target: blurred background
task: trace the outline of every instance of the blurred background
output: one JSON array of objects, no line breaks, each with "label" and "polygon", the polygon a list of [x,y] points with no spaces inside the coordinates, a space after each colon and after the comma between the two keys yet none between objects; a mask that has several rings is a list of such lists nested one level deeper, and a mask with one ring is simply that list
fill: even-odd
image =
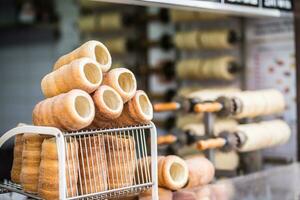
[{"label": "blurred background", "polygon": [[[32,120],[31,116],[33,108],[43,97],[40,87],[41,78],[52,70],[54,63],[58,57],[76,48],[86,41],[91,40],[98,40],[104,43],[112,53],[113,67],[126,67],[132,70],[137,77],[139,88],[145,90],[153,103],[170,101],[177,96],[186,95],[193,91],[204,90],[217,91],[222,94],[227,91],[254,90],[270,88],[275,88],[283,93],[287,104],[284,113],[272,116],[235,121],[230,124],[257,122],[263,120],[278,118],[283,119],[289,124],[292,130],[292,136],[286,145],[266,150],[243,153],[232,152],[228,153],[218,152],[220,158],[216,158],[216,168],[220,170],[219,176],[226,176],[231,177],[252,172],[258,171],[271,165],[289,164],[297,159],[297,146],[296,131],[297,127],[296,104],[296,75],[294,21],[290,15],[276,17],[259,15],[237,14],[233,15],[229,12],[225,14],[198,12],[198,18],[183,20],[185,13],[195,11],[186,11],[178,14],[172,9],[97,2],[82,0],[78,1],[70,0],[0,0],[0,89],[1,93],[0,104],[0,135],[21,122],[31,124]],[[184,76],[174,68],[181,61],[187,59],[213,59],[221,57],[232,57],[234,61],[234,66],[229,73],[233,76],[228,78],[222,76],[193,78]],[[230,47],[196,50],[183,48],[176,40],[179,32],[207,31],[224,32],[230,35]],[[194,123],[203,123],[202,117],[173,112],[155,113],[154,119],[159,135],[192,130],[186,125]],[[12,140],[0,152],[0,159],[10,164],[12,156]],[[185,145],[177,147],[182,151],[175,153],[181,156],[199,153]],[[8,178],[11,164],[4,165],[0,164],[0,170],[1,178]],[[167,151],[162,147],[161,152]],[[243,14],[243,9],[238,11]]]}]

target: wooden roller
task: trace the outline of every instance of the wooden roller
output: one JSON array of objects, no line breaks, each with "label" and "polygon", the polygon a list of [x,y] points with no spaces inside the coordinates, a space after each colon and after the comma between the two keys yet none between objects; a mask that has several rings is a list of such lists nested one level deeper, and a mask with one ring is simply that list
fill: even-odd
[{"label": "wooden roller", "polygon": [[157,141],[157,145],[161,145],[170,144],[174,143],[177,139],[177,137],[171,134],[166,135],[158,136]]},{"label": "wooden roller", "polygon": [[222,104],[221,104],[217,102],[206,102],[204,103],[200,103],[195,105],[194,108],[194,112],[198,113],[209,112],[216,112],[220,111],[223,107]]},{"label": "wooden roller", "polygon": [[149,123],[152,120],[153,116],[153,108],[151,103],[148,97],[144,91],[140,90],[137,90],[133,98],[124,105],[124,107],[123,111],[121,115],[116,121],[120,126],[125,126],[132,125]]},{"label": "wooden roller", "polygon": [[99,128],[110,128],[114,127],[115,122],[113,121],[121,115],[123,108],[123,101],[120,95],[112,88],[108,86],[104,85],[101,85],[96,91],[93,95],[93,99],[95,104],[96,109],[95,118],[92,123],[90,127]]},{"label": "wooden roller", "polygon": [[[57,146],[55,138],[51,138],[49,139],[45,139],[42,145],[41,156],[41,161],[39,169],[39,174],[38,193],[39,197],[48,200],[59,200],[59,171],[58,173],[59,166],[58,159]],[[77,156],[78,146],[76,140],[66,142],[66,162],[65,160],[66,167],[65,172],[66,176],[67,192],[67,197],[71,197],[76,195],[77,190],[78,170],[78,163]]]},{"label": "wooden roller", "polygon": [[136,79],[133,73],[129,70],[125,68],[115,68],[117,69],[113,69],[104,75],[103,81],[103,85],[107,85],[113,88],[119,93],[122,98],[124,103],[125,103],[131,99],[135,94],[137,87]]},{"label": "wooden roller", "polygon": [[180,158],[180,157],[170,155],[172,156],[167,156],[162,158],[158,160],[158,182],[159,186],[172,190],[177,190],[185,186],[188,181],[188,167],[185,161]]},{"label": "wooden roller", "polygon": [[110,69],[112,62],[111,56],[107,48],[100,42],[93,40],[92,40],[85,43],[76,49],[69,53],[59,58],[54,65],[54,70],[56,70],[61,67],[72,62],[73,60],[84,57],[87,57],[99,63],[101,68],[103,72],[107,72]]},{"label": "wooden roller", "polygon": [[93,60],[89,58],[81,58],[74,60],[69,64],[67,64],[52,72],[48,74],[42,79],[41,86],[43,92],[46,97],[50,97],[55,96],[59,94],[67,92],[73,89],[80,89],[85,91],[88,93],[92,93],[98,88],[102,81],[102,73],[101,68],[99,64]]},{"label": "wooden roller", "polygon": [[34,125],[43,126],[50,126],[59,128],[63,130],[79,130],[90,125],[94,118],[95,114],[95,109],[93,101],[89,94],[81,90],[75,89],[67,93],[64,93],[57,96],[46,99],[38,103],[35,107],[33,111],[33,121]]},{"label": "wooden roller", "polygon": [[176,102],[172,102],[168,103],[158,103],[154,104],[154,106],[153,107],[155,112],[159,112],[174,111],[179,109],[180,108],[180,104]]},{"label": "wooden roller", "polygon": [[214,149],[223,147],[226,143],[226,140],[222,138],[214,138],[212,139],[202,140],[197,142],[196,145],[197,145],[197,149],[203,151],[209,149]]},{"label": "wooden roller", "polygon": [[22,165],[20,177],[21,184],[23,188],[24,191],[30,193],[37,193],[38,191],[38,187],[39,169],[41,158],[41,151],[42,143],[44,139],[44,137],[36,134],[24,134],[23,137],[23,142],[22,161]]},{"label": "wooden roller", "polygon": [[208,184],[209,183],[213,180],[215,172],[215,169],[213,165],[209,160],[204,157],[198,157],[200,156],[192,158],[186,160],[186,165],[187,163],[189,173],[189,177],[187,185],[186,184],[185,188],[192,188]]}]

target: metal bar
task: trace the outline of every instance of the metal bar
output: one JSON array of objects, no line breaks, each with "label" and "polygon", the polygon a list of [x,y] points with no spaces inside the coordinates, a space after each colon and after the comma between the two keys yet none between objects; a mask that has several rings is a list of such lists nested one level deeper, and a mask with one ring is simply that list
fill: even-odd
[{"label": "metal bar", "polygon": [[[213,113],[205,112],[204,115],[204,119],[205,135],[208,136],[210,138],[214,137],[214,115]],[[213,163],[214,163],[215,159],[215,150],[213,149],[208,149],[206,153],[209,160]]]},{"label": "metal bar", "polygon": [[91,130],[76,132],[65,132],[63,133],[64,135],[73,136],[85,135],[89,134],[93,134],[98,133],[96,134],[103,133],[107,133],[119,131],[131,130],[152,128],[153,127],[150,123],[149,125],[144,125],[128,127],[119,128],[109,129],[99,129]]},{"label": "metal bar", "polygon": [[296,87],[297,99],[296,97],[297,103],[297,147],[297,154],[296,156],[298,161],[300,161],[300,138],[299,134],[300,128],[300,86],[300,42],[300,2],[299,0],[295,0],[293,1],[294,5],[294,17],[295,43],[296,57],[295,55],[296,61],[296,83],[297,81]]},{"label": "metal bar", "polygon": [[58,162],[59,170],[58,168],[59,176],[59,199],[63,199],[66,198],[66,190],[67,186],[66,181],[66,175],[65,157],[66,159],[65,151],[65,147],[64,138],[62,134],[58,134],[56,138],[57,152],[59,152],[58,155]]},{"label": "metal bar", "polygon": [[[83,195],[76,197],[65,198],[68,200],[79,199],[84,198],[101,195],[106,195],[104,194],[118,192],[124,190],[134,189],[135,188],[148,187],[153,185],[153,183],[146,183],[144,184],[140,184],[135,186],[131,186],[125,187],[118,189],[114,189],[106,191],[103,191],[95,193]],[[157,200],[158,198],[154,199],[152,200]]]},{"label": "metal bar", "polygon": [[158,192],[158,180],[157,157],[157,134],[155,126],[151,121],[153,127],[154,128],[150,129],[151,150],[151,172],[153,185],[152,188],[152,200],[157,200],[159,199]]},{"label": "metal bar", "polygon": [[134,5],[148,6],[155,7],[171,8],[178,9],[182,9],[200,11],[218,13],[228,14],[233,15],[253,17],[292,17],[292,13],[290,12],[281,11],[277,9],[268,9],[260,7],[260,8],[248,6],[235,5],[231,4],[226,4],[218,2],[214,2],[197,0],[94,0],[97,1],[101,1],[115,3]]},{"label": "metal bar", "polygon": [[43,199],[35,195],[24,192],[24,191],[17,188],[9,185],[7,184],[0,184],[0,188],[3,188],[9,191],[18,193],[34,199],[41,200]]}]

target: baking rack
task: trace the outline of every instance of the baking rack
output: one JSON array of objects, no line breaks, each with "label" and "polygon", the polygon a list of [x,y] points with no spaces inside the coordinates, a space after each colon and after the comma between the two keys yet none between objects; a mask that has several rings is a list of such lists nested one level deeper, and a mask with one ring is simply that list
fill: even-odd
[{"label": "baking rack", "polygon": [[[0,139],[0,148],[7,140],[16,135],[29,133],[52,136],[56,137],[56,142],[58,157],[59,195],[59,199],[65,200],[82,199],[104,199],[119,198],[136,195],[147,190],[152,190],[152,200],[158,200],[157,161],[157,136],[155,124],[152,123],[145,125],[108,129],[87,130],[76,132],[62,132],[58,129],[53,127],[29,126],[16,127],[5,133]],[[34,199],[42,199],[36,195],[30,194],[23,191],[22,186],[8,181],[2,181],[0,184],[0,193],[11,192],[16,192]],[[77,184],[72,184],[72,170],[74,170],[73,175],[76,169],[72,165],[78,167],[77,178]],[[150,138],[149,146],[147,142]],[[98,187],[101,182],[101,187]]]}]

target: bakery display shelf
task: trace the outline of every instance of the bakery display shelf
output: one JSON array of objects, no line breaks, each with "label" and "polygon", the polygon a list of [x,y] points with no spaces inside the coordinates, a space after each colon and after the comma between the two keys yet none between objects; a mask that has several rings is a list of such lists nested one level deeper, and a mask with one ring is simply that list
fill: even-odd
[{"label": "bakery display shelf", "polygon": [[28,193],[24,192],[21,186],[21,185],[13,183],[14,182],[8,181],[2,181],[4,182],[0,183],[0,193],[2,193],[15,192],[26,196],[32,198],[30,199],[35,199],[40,200],[43,199],[33,194]]},{"label": "bakery display shelf", "polygon": [[[157,155],[156,128],[152,121],[150,124],[117,128],[88,130],[73,132],[62,132],[58,129],[53,127],[31,126],[26,125],[14,128],[4,134],[0,139],[0,148],[9,139],[19,134],[36,134],[48,136],[54,136],[55,139],[47,139],[48,144],[53,144],[52,149],[47,149],[47,152],[53,152],[54,147],[60,154],[54,154],[57,158],[59,191],[56,192],[60,199],[68,200],[75,199],[101,199],[120,198],[135,195],[147,190],[152,190],[152,200],[158,199],[157,162]],[[20,193],[29,197],[40,199],[40,198],[24,191],[22,187],[9,181],[3,181],[0,185],[0,190],[3,192],[7,191]],[[46,163],[46,157],[41,153],[41,160],[40,169],[42,166],[42,162]]]},{"label": "bakery display shelf", "polygon": [[240,5],[232,4],[225,4],[224,1],[218,2],[214,2],[199,0],[94,0],[97,1],[115,3],[135,5],[145,6],[158,7],[178,9],[182,9],[202,11],[209,12],[220,13],[232,15],[251,17],[291,17],[293,16],[292,12],[288,11],[283,11],[278,9],[249,6]]}]

